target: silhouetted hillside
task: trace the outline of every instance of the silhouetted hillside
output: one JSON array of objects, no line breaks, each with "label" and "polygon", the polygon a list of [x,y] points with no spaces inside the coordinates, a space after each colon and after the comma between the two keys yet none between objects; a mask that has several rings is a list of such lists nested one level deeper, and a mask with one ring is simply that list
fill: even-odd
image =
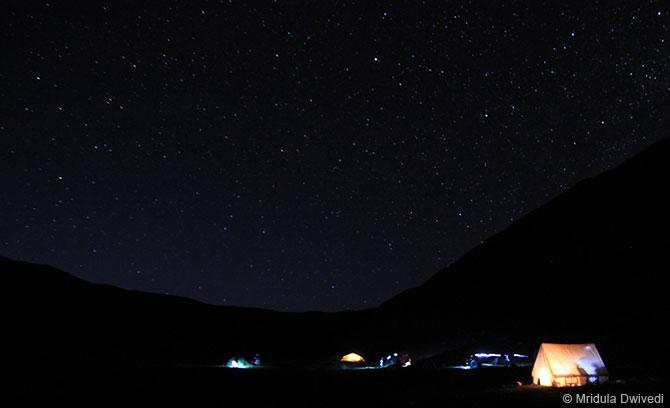
[{"label": "silhouetted hillside", "polygon": [[[666,291],[662,278],[670,269],[669,249],[670,169],[670,139],[664,139],[615,169],[579,183],[565,193],[519,220],[428,280],[424,285],[401,293],[380,307],[380,313],[398,316],[395,321],[404,321],[406,330],[429,333],[427,337],[446,338],[454,326],[450,323],[459,322],[471,333],[478,333],[494,342],[504,333],[505,338],[561,339],[573,342],[586,339],[616,340],[609,336],[620,336],[642,342],[655,339],[662,313],[661,300]],[[422,316],[418,321],[409,316]]]},{"label": "silhouetted hillside", "polygon": [[312,337],[303,327],[322,332],[320,313],[293,314],[263,310],[209,305],[179,297],[130,291],[109,286],[88,283],[54,268],[0,258],[0,268],[2,283],[2,306],[9,348],[11,357],[23,361],[39,359],[73,362],[93,362],[105,364],[128,363],[224,363],[231,355],[260,351],[291,355],[303,352],[294,341],[297,331]]}]

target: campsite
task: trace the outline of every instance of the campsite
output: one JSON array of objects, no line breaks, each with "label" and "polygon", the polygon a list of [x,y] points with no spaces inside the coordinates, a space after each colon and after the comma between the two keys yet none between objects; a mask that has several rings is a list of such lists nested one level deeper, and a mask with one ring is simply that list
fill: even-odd
[{"label": "campsite", "polygon": [[[51,404],[58,403],[97,401],[103,396],[107,403],[124,405],[129,403],[153,405],[164,404],[223,406],[238,404],[242,406],[320,407],[363,406],[367,407],[420,406],[515,406],[564,406],[561,397],[567,393],[574,394],[579,392],[645,394],[661,392],[661,379],[640,378],[635,372],[629,372],[621,379],[595,387],[567,388],[540,387],[531,385],[517,386],[514,382],[524,378],[530,383],[530,368],[462,370],[450,369],[367,370],[285,369],[232,370],[213,367],[146,367],[138,368],[98,367],[77,372],[59,370],[55,367],[46,367],[38,373],[30,373],[41,384],[39,393],[33,393],[26,400]],[[15,390],[32,390],[30,384],[20,383]]]}]

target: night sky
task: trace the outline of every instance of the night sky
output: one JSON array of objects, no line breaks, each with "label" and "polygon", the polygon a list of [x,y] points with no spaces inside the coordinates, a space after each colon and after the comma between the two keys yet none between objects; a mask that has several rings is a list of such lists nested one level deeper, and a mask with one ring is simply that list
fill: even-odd
[{"label": "night sky", "polygon": [[141,7],[131,2],[94,2],[65,3],[54,1],[0,6],[0,254],[12,258],[50,264],[88,280],[139,290],[185,296],[211,303],[296,311],[357,309],[375,306],[406,288],[416,286],[496,232],[584,178],[614,166],[667,134],[670,92],[669,12],[667,1],[544,2],[314,2],[165,2],[163,7]]}]

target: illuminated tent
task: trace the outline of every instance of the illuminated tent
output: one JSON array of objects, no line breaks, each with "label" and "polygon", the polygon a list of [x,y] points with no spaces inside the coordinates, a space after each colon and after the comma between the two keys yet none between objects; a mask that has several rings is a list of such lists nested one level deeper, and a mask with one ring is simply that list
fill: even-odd
[{"label": "illuminated tent", "polygon": [[543,343],[540,347],[532,371],[532,375],[534,384],[545,386],[578,386],[601,383],[608,380],[608,375],[605,365],[594,344],[557,344]]},{"label": "illuminated tent", "polygon": [[250,368],[254,368],[255,366],[243,357],[236,356],[229,359],[227,363],[226,362],[226,367],[231,368],[239,368],[243,369]]},{"label": "illuminated tent", "polygon": [[350,353],[346,355],[345,355],[340,358],[340,362],[349,363],[365,363],[365,361],[363,357],[355,353]]}]

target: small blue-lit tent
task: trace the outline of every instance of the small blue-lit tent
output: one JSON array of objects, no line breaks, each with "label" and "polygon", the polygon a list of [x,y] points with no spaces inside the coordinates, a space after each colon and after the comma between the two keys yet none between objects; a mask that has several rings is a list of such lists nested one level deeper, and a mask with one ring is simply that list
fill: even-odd
[{"label": "small blue-lit tent", "polygon": [[230,358],[226,364],[226,367],[231,368],[238,368],[243,369],[250,368],[254,368],[255,366],[243,357],[238,356]]}]

